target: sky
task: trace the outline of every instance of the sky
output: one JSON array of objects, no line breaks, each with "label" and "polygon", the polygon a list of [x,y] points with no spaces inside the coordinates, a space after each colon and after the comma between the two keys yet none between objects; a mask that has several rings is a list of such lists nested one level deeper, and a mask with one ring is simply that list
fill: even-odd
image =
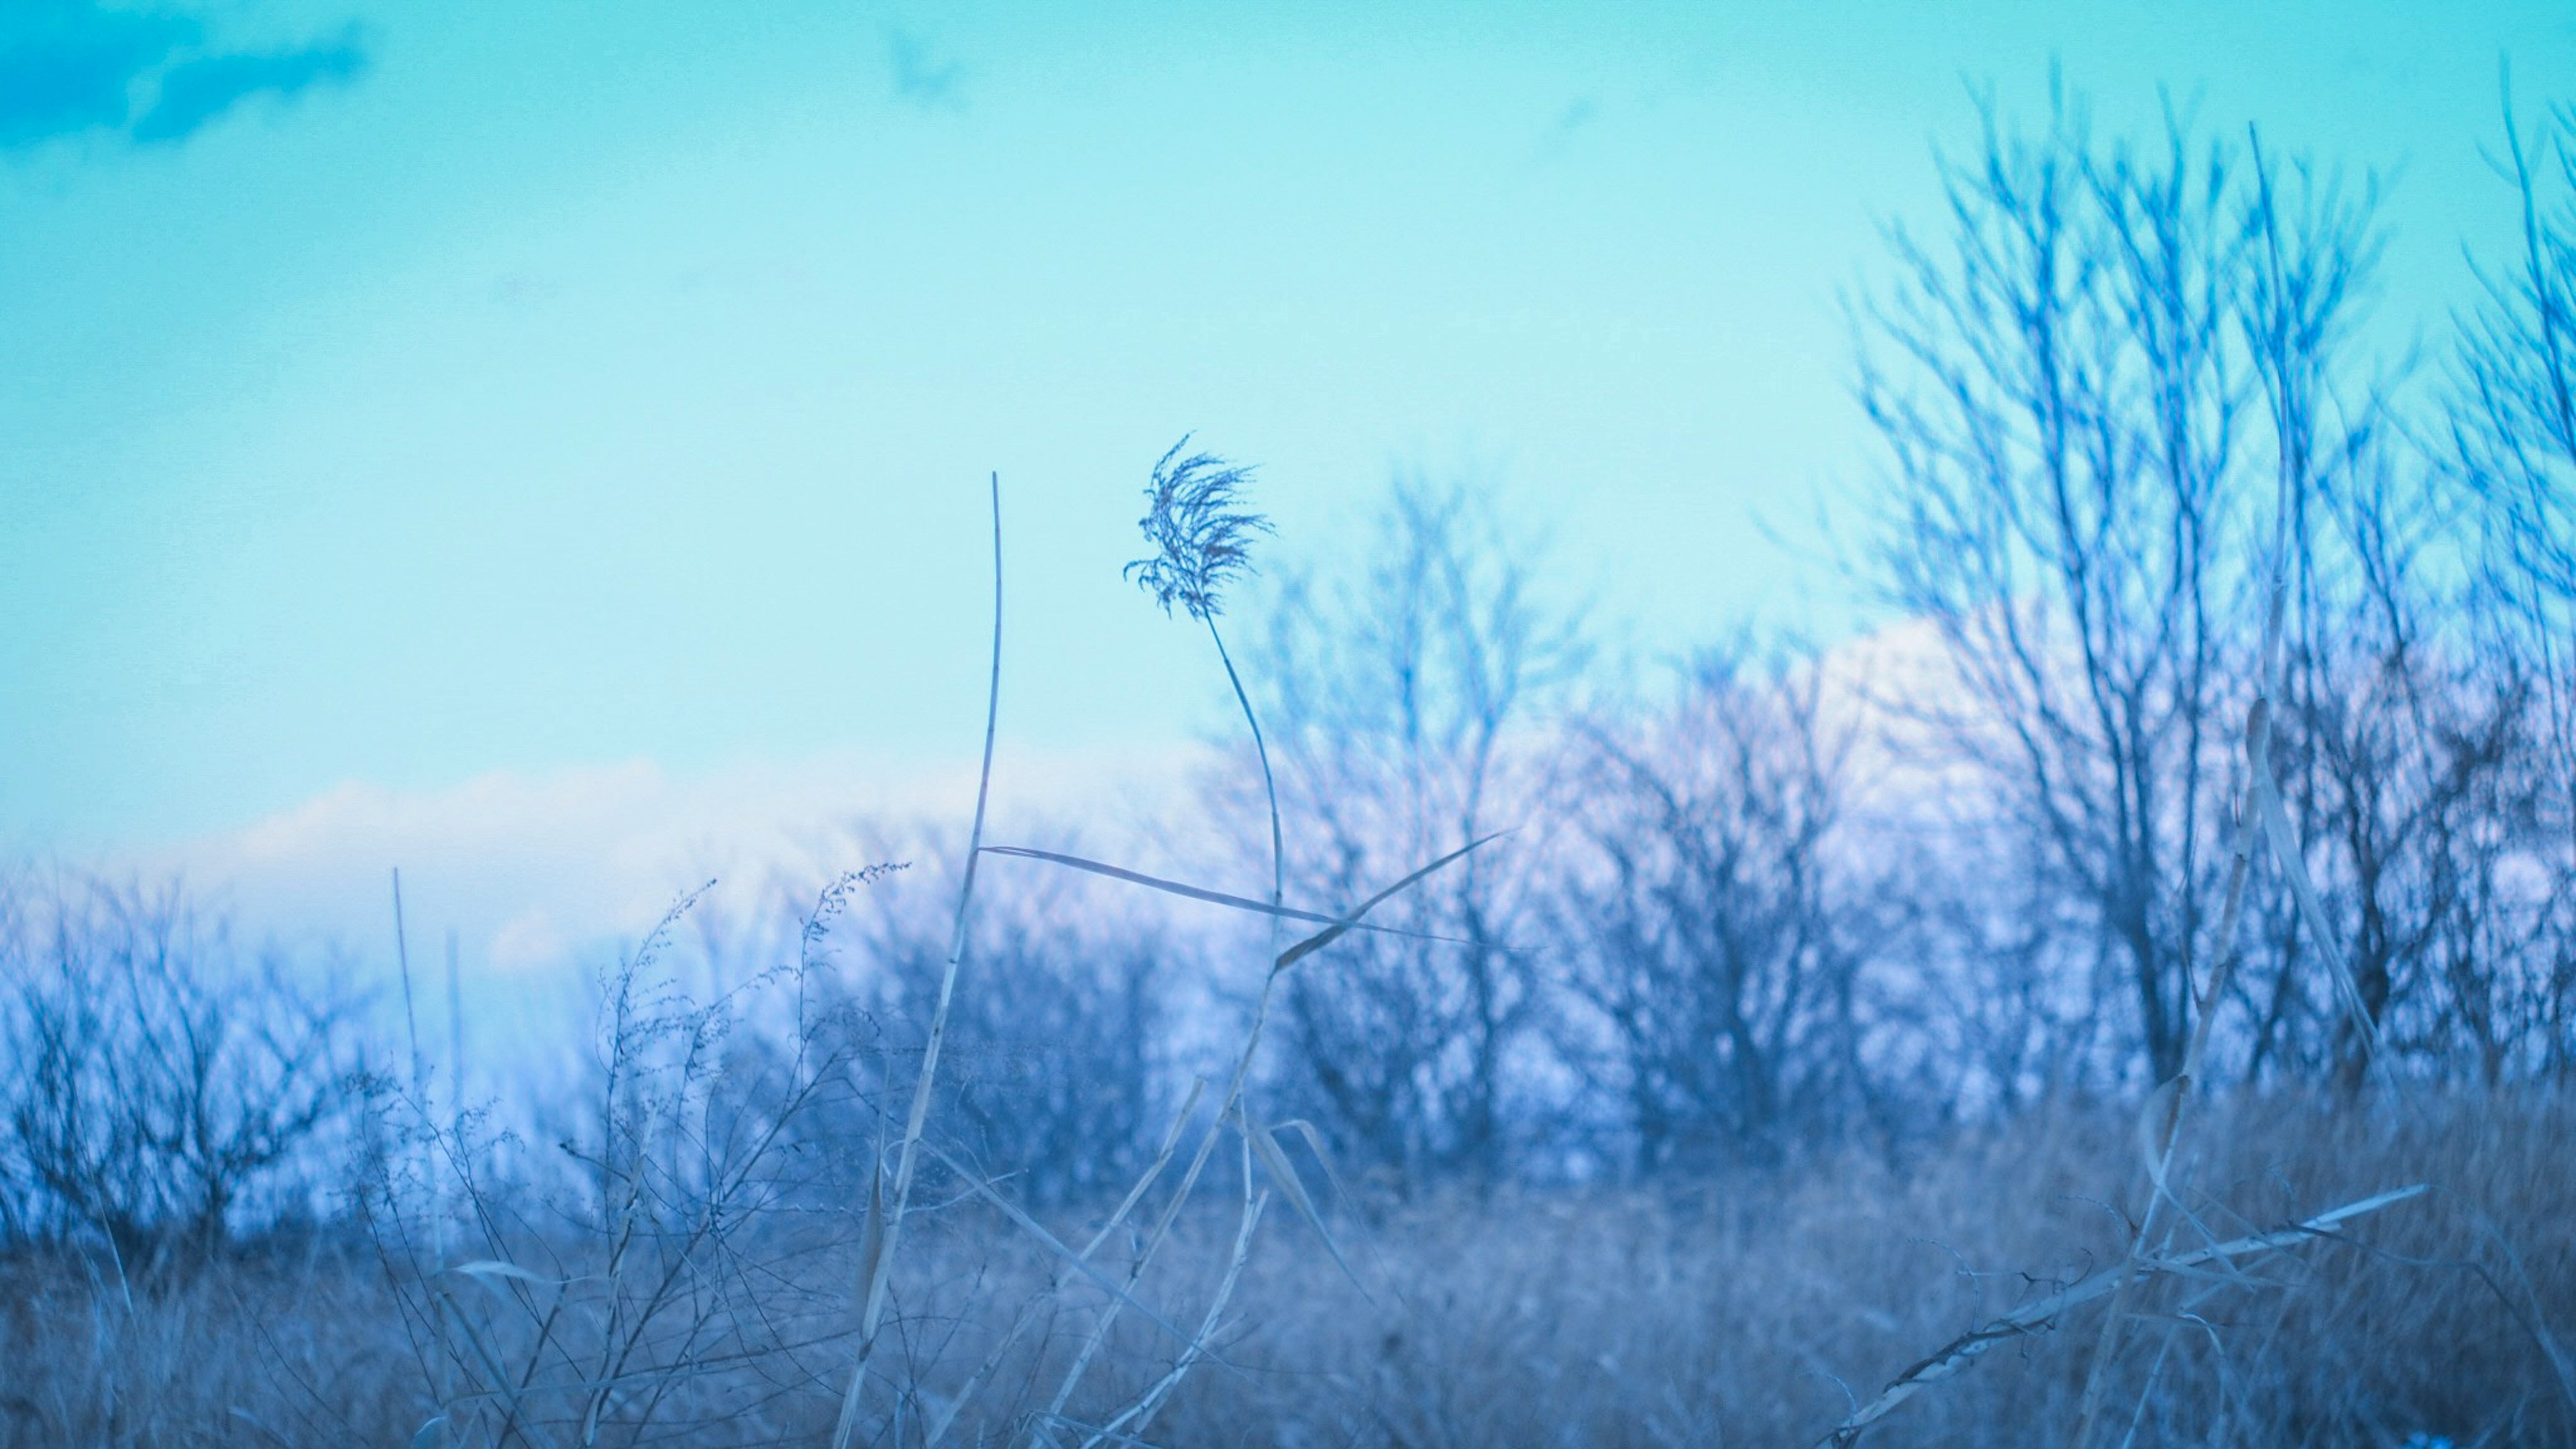
[{"label": "sky", "polygon": [[2470,291],[2463,246],[2499,254],[2514,217],[2479,148],[2497,141],[2500,62],[2525,102],[2576,98],[2576,5],[2557,3],[1967,3],[949,4],[234,0],[206,5],[0,0],[0,857],[146,864],[360,930],[398,864],[478,960],[532,959],[664,898],[704,863],[815,843],[857,812],[964,810],[981,721],[987,594],[986,477],[1000,474],[1008,558],[1004,793],[1066,808],[1158,778],[1225,720],[1203,644],[1123,583],[1145,470],[1178,436],[1252,465],[1283,556],[1324,560],[1349,547],[1395,472],[1474,480],[1552,542],[1553,576],[1648,652],[1681,650],[1748,617],[1828,635],[1854,627],[1814,503],[1869,469],[1841,300],[1883,265],[1886,223],[1935,216],[1933,148],[1973,143],[1981,87],[2010,119],[2042,116],[2053,72],[2090,97],[2099,133],[2144,131],[2170,93],[2208,124],[2385,181],[2384,336],[2431,335]]}]

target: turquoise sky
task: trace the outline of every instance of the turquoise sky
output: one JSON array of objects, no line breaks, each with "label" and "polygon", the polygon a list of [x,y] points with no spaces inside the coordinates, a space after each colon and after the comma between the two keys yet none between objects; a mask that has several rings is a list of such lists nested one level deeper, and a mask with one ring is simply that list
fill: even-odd
[{"label": "turquoise sky", "polygon": [[1102,5],[244,0],[196,9],[0,0],[0,850],[114,851],[251,826],[343,786],[438,792],[501,769],[538,775],[640,760],[678,778],[841,752],[931,771],[972,754],[982,686],[983,476],[1003,474],[1015,599],[1005,728],[1052,751],[1152,749],[1218,719],[1200,644],[1120,582],[1145,467],[1180,433],[1259,465],[1284,550],[1319,555],[1347,539],[1394,467],[1491,479],[1556,536],[1563,575],[1651,648],[1682,647],[1744,612],[1838,628],[1833,579],[1754,528],[1865,466],[1836,296],[1875,262],[1880,221],[1930,213],[1930,146],[1974,134],[1965,82],[1992,82],[2008,113],[2037,115],[2053,60],[2114,131],[2150,117],[2164,82],[2225,128],[2259,120],[2271,145],[2393,175],[2384,293],[2396,336],[2466,296],[2462,244],[2500,245],[2513,215],[2476,148],[2496,138],[2499,58],[2527,101],[2576,98],[2576,5],[2280,4]]}]

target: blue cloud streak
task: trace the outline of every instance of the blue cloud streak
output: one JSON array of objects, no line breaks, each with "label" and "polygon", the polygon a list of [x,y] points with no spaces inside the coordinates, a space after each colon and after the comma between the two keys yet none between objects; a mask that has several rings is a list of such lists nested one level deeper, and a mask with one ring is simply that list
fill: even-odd
[{"label": "blue cloud streak", "polygon": [[[203,51],[197,24],[181,14],[107,9],[94,0],[22,0],[0,12],[0,151],[30,148],[84,132],[115,131],[138,145],[182,142],[256,94],[292,96],[318,83],[351,81],[364,70],[368,56],[354,29],[331,41],[274,51]],[[138,93],[149,96],[138,109]]]},{"label": "blue cloud streak", "polygon": [[169,143],[184,140],[247,98],[264,92],[289,98],[317,83],[353,81],[365,68],[367,56],[353,33],[334,44],[263,54],[234,54],[205,57],[176,64],[162,75],[156,103],[133,124],[129,134],[137,143]]}]

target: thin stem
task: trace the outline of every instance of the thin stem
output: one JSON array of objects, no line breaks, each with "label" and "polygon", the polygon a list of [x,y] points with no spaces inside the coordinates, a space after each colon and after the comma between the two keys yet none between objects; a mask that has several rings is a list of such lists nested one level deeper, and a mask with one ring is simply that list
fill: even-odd
[{"label": "thin stem", "polygon": [[[2212,1020],[2238,956],[2236,937],[2251,866],[2252,836],[2268,778],[2272,699],[2280,673],[2292,517],[2305,493],[2306,465],[2294,441],[2301,401],[2290,373],[2284,320],[2279,316],[2285,285],[2270,179],[2258,134],[2249,134],[2257,184],[2256,217],[2265,242],[2270,314],[2262,319],[2274,361],[2269,378],[2279,452],[2263,631],[2243,738],[2243,759],[2247,782],[2239,794],[2229,875],[2216,948],[2219,957],[2201,998],[2180,1071],[2170,1080],[2150,1159],[2150,1196],[2133,1234],[2087,1374],[2073,1449],[2085,1449],[2093,1442],[2112,1365],[2124,1339],[2132,1290],[2153,1271],[2145,1265],[2150,1244],[2167,1202],[2190,1216],[2173,1194],[2169,1176],[2186,1126],[2191,1096],[2200,1083]],[[2300,869],[2276,837],[2270,843],[2285,876]]]},{"label": "thin stem", "polygon": [[862,1393],[875,1346],[899,1239],[918,1164],[919,1151],[959,969],[966,948],[973,894],[987,813],[998,716],[1003,614],[1002,534],[997,472],[990,479],[993,549],[993,626],[987,716],[976,802],[952,934],[898,1158],[894,1188],[863,1305],[857,1354],[833,1440],[834,1449],[848,1449],[856,1430]]},{"label": "thin stem", "polygon": [[[1245,688],[1226,648],[1212,612],[1203,616],[1253,739],[1265,786],[1273,855],[1273,891],[1271,903],[1275,909],[1284,904],[1284,839],[1274,777],[1263,734]],[[1273,917],[1274,943],[1277,928]]]},{"label": "thin stem", "polygon": [[[1279,916],[1270,916],[1269,962],[1247,1035],[1216,1112],[1198,1143],[1179,1186],[1129,1270],[1127,1286],[1131,1291],[1142,1277],[1190,1195],[1229,1120],[1236,1121],[1248,1139],[1255,1127],[1241,1117],[1241,1097],[1266,1027],[1281,970],[1278,942]],[[1271,903],[1274,913],[1284,905],[1284,840],[1273,771],[1257,716],[1211,611],[1198,615],[1207,626],[1255,744],[1263,778],[1273,849],[1273,889]],[[1060,1417],[1124,1307],[1124,1300],[1110,1301],[1051,1399],[1047,1417]]]},{"label": "thin stem", "polygon": [[424,1065],[420,1047],[411,975],[408,965],[407,936],[399,870],[397,866],[391,870],[391,890],[400,983],[402,990],[411,1065],[412,1087],[415,1101],[424,1116],[428,1116],[423,1091]]}]

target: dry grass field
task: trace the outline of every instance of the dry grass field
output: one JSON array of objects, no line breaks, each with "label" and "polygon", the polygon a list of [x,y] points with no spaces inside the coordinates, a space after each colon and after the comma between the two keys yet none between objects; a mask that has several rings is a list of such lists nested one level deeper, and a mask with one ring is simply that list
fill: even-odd
[{"label": "dry grass field", "polygon": [[[1810,1444],[1912,1363],[2118,1260],[2142,1178],[2131,1115],[2099,1105],[2042,1111],[2012,1128],[1882,1153],[1846,1150],[1646,1191],[1508,1190],[1333,1214],[1357,1278],[1345,1278],[1303,1226],[1263,1235],[1201,1364],[1154,1421],[1151,1442],[1188,1445],[1614,1446]],[[2206,1119],[2211,1150],[2189,1165],[2198,1215],[2214,1235],[2242,1238],[2396,1186],[2431,1189],[2317,1239],[2157,1282],[2109,1389],[2123,1442],[2144,1445],[2549,1445],[2576,1437],[2576,1397],[2563,1338],[2576,1320],[2576,1111],[2548,1098],[2441,1096],[2404,1105],[2237,1101]],[[438,1371],[374,1247],[341,1232],[248,1241],[211,1262],[118,1268],[95,1253],[20,1251],[6,1263],[3,1442],[10,1445],[405,1444],[438,1412]],[[1040,1306],[944,1436],[947,1443],[1075,1442],[1171,1369],[1174,1343],[1130,1315],[1092,1378],[1056,1420],[1042,1415],[1105,1292],[1047,1288],[1051,1260],[977,1202],[963,1199],[927,1212],[889,1318],[893,1360],[879,1443],[920,1443],[1013,1323]],[[818,1230],[809,1242],[731,1245],[779,1275],[690,1307],[692,1350],[656,1362],[584,1433],[591,1383],[541,1362],[513,1442],[704,1445],[816,1442],[830,1434],[846,1369],[853,1236]],[[1872,1427],[1869,1443],[2055,1445],[2072,1433],[2103,1314],[2099,1300],[2015,1332]],[[1232,1213],[1187,1216],[1145,1307],[1190,1324],[1231,1254]],[[1101,1216],[1067,1209],[1048,1222],[1068,1242]]]}]

